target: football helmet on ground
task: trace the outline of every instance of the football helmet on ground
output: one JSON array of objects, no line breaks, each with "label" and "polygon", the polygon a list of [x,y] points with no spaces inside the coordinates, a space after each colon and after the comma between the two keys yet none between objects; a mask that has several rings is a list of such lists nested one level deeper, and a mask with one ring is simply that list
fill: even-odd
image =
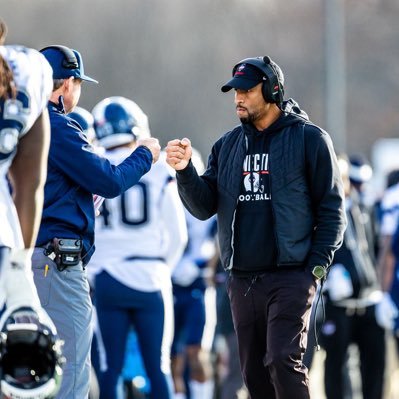
[{"label": "football helmet on ground", "polygon": [[46,399],[55,397],[60,385],[62,376],[62,366],[64,359],[61,352],[62,342],[58,337],[54,324],[43,310],[29,307],[7,308],[0,320],[0,369],[1,391],[8,399]]}]

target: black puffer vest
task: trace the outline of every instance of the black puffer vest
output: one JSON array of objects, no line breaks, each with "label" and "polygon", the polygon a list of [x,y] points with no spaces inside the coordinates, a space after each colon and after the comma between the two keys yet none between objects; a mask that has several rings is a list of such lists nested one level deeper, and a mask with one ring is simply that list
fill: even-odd
[{"label": "black puffer vest", "polygon": [[[290,266],[304,264],[311,248],[311,242],[314,224],[314,220],[305,167],[305,154],[304,131],[305,121],[284,128],[273,139],[270,144],[269,159],[269,167],[271,179],[271,191],[275,236],[277,241],[278,255],[278,266]],[[222,263],[226,269],[232,269],[235,212],[240,191],[242,167],[246,152],[246,140],[243,127],[239,126],[225,136],[219,152],[218,165],[218,224]]]}]

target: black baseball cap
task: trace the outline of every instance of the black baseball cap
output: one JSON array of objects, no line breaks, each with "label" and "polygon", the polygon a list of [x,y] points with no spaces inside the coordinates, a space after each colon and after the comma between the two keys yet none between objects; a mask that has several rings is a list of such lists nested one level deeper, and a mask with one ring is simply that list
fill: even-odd
[{"label": "black baseball cap", "polygon": [[233,88],[235,89],[248,90],[254,87],[266,79],[265,75],[261,70],[250,64],[246,63],[240,63],[233,71],[233,78],[228,81],[221,89],[222,92],[228,92]]}]

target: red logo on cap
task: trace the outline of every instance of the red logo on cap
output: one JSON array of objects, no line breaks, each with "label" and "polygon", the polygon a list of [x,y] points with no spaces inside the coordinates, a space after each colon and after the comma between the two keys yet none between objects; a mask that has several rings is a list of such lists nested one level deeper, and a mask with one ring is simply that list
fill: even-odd
[{"label": "red logo on cap", "polygon": [[241,64],[237,69],[235,73],[235,77],[237,75],[244,75],[245,73],[244,69],[245,69],[246,64]]}]

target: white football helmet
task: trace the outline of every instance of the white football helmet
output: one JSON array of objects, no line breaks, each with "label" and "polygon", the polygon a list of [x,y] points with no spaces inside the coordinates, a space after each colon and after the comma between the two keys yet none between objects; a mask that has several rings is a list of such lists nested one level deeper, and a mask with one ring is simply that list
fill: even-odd
[{"label": "white football helmet", "polygon": [[76,106],[73,111],[67,115],[74,120],[79,124],[87,138],[90,143],[92,143],[96,137],[94,129],[94,119],[91,113],[87,110],[81,107]]},{"label": "white football helmet", "polygon": [[147,116],[137,104],[133,101],[124,97],[118,96],[114,96],[105,99],[101,101],[93,108],[92,113],[94,120],[94,126],[97,139],[100,145],[106,149],[129,143],[135,140],[150,137],[150,130]]},{"label": "white football helmet", "polygon": [[192,147],[192,153],[191,160],[198,174],[201,175],[205,172],[206,168],[201,154],[196,148]]},{"label": "white football helmet", "polygon": [[57,336],[56,328],[46,313],[42,310],[29,307],[7,308],[0,320],[0,369],[1,391],[8,399],[46,399],[55,397],[61,383],[63,358],[61,352],[62,342]]}]

